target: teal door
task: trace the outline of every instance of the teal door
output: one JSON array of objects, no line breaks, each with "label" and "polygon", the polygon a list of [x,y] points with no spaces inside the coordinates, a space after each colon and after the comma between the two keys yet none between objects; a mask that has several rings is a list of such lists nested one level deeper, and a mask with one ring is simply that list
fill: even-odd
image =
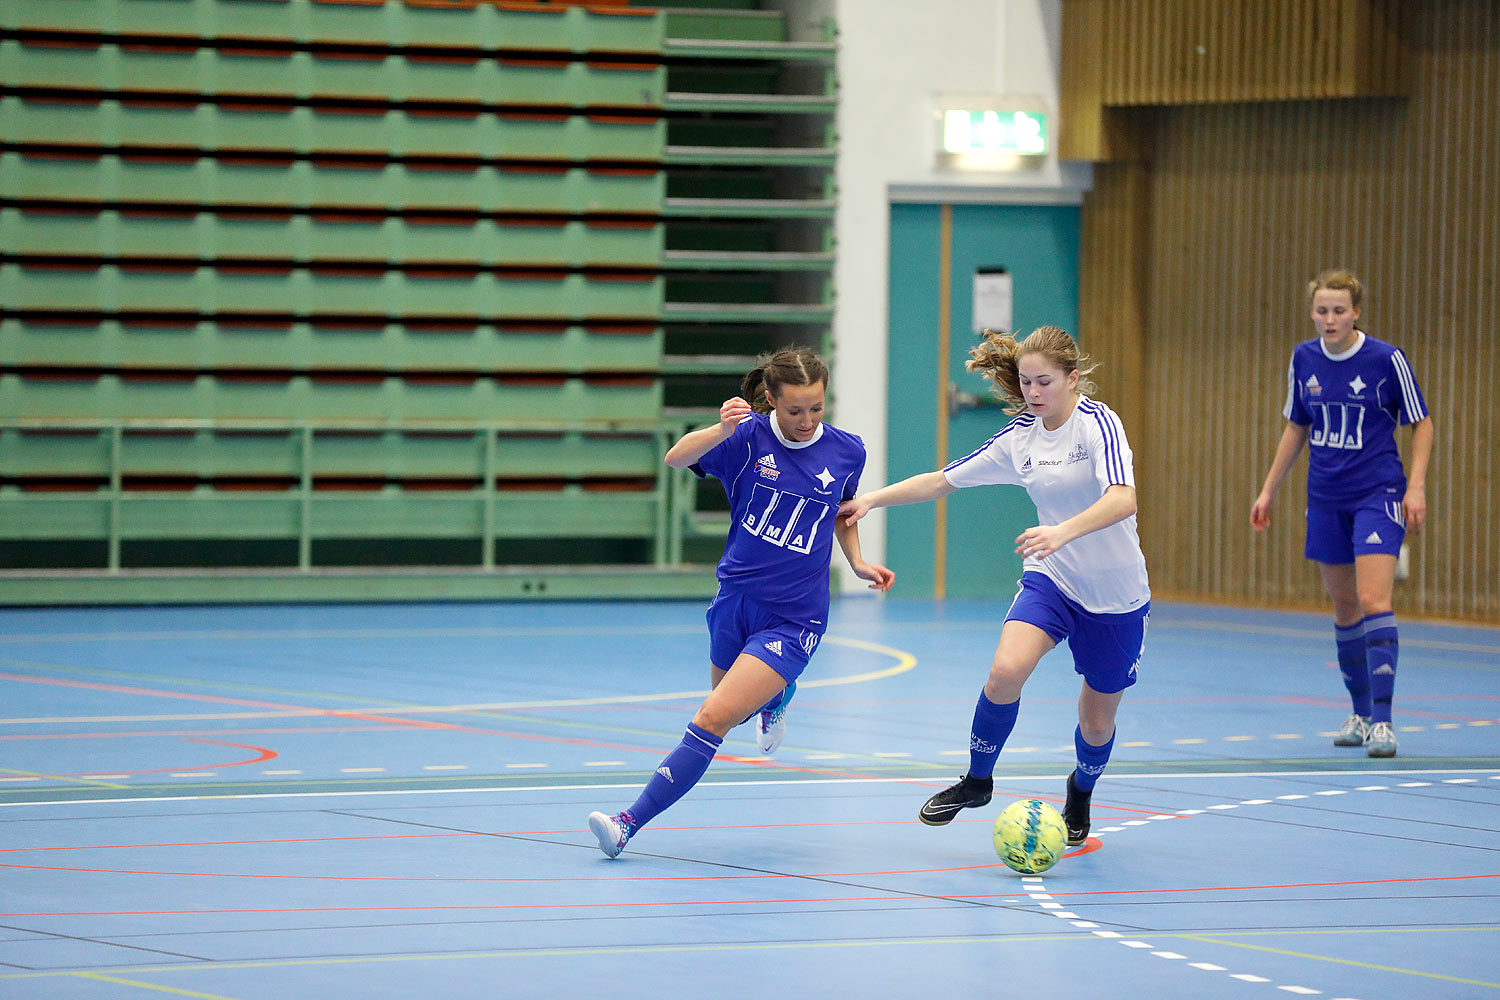
[{"label": "teal door", "polygon": [[[890,482],[935,469],[978,448],[1009,420],[980,378],[963,370],[969,351],[978,341],[972,324],[973,276],[980,269],[1005,268],[1013,283],[1013,329],[1021,336],[1040,325],[1055,325],[1076,334],[1079,208],[1067,205],[895,205],[891,206],[888,401],[888,467]],[[1014,554],[1014,537],[1035,522],[1035,508],[1018,487],[989,487],[958,491],[940,503],[893,508],[888,511],[887,563],[900,574],[899,592],[911,596],[1010,597],[1020,573],[1020,558]],[[954,406],[939,393],[946,382],[960,393],[983,400],[980,406]]]}]

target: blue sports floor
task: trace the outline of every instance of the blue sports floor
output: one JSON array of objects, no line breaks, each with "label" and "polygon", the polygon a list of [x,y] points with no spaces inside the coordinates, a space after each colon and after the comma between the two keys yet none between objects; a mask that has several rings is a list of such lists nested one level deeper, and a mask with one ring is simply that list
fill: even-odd
[{"label": "blue sports floor", "polygon": [[1450,998],[1500,995],[1500,630],[1404,622],[1396,703],[1400,756],[1383,762],[1330,744],[1347,711],[1326,616],[1158,604],[1140,677],[1122,705],[1115,757],[1094,796],[1094,836],[1045,875],[1024,879],[1000,865],[988,841],[993,817],[1013,797],[1060,799],[1071,760],[1077,682],[1065,649],[1049,655],[1028,686],[1016,732],[1001,758],[994,804],[937,830],[915,820],[921,801],[965,770],[968,724],[1004,611],[1003,603],[844,600],[790,710],[787,742],[774,760],[755,759],[750,728],[735,731],[702,784],[609,862],[585,827],[588,811],[622,809],[681,733],[707,684],[702,606],[691,602],[0,610],[0,998],[177,998],[730,996],[953,997]]}]

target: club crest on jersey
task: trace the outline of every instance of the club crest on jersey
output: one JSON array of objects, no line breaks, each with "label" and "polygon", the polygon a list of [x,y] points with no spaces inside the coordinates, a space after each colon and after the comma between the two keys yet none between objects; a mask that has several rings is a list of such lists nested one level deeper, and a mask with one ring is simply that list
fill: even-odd
[{"label": "club crest on jersey", "polygon": [[1079,462],[1088,460],[1089,454],[1081,443],[1076,445],[1068,455],[1065,463],[1070,465]]},{"label": "club crest on jersey", "polygon": [[1355,379],[1351,380],[1349,384],[1355,399],[1359,398],[1363,391],[1367,386],[1359,375],[1356,375]]},{"label": "club crest on jersey", "polygon": [[1312,395],[1321,395],[1322,388],[1315,374],[1309,377],[1306,383],[1307,390]]},{"label": "club crest on jersey", "polygon": [[814,487],[816,492],[826,495],[831,493],[830,487],[835,478],[825,465],[825,469],[814,477],[821,484],[821,488]]},{"label": "club crest on jersey", "polygon": [[774,455],[768,454],[758,460],[757,465],[757,470],[762,477],[774,481],[779,477],[779,471],[776,466]]}]

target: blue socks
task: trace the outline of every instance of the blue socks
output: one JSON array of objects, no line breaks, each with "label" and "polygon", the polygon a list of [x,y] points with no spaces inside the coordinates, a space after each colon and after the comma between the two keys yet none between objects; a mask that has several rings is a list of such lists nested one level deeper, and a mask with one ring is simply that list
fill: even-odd
[{"label": "blue socks", "polygon": [[1004,705],[995,704],[981,691],[976,707],[971,731],[969,776],[985,780],[991,777],[998,754],[1013,730],[1018,714],[1020,700]]},{"label": "blue socks", "polygon": [[677,747],[668,754],[651,778],[636,801],[626,812],[632,834],[673,804],[690,790],[703,776],[722,743],[722,738],[693,724],[689,724],[683,738]]},{"label": "blue socks", "polygon": [[1370,689],[1372,722],[1391,722],[1391,709],[1399,648],[1396,618],[1391,611],[1366,617],[1362,623],[1364,628]]},{"label": "blue socks", "polygon": [[1105,769],[1110,758],[1115,737],[1113,733],[1105,744],[1098,746],[1091,745],[1085,741],[1079,727],[1075,727],[1075,748],[1077,756],[1077,763],[1073,777],[1075,786],[1082,791],[1090,793]]},{"label": "blue socks", "polygon": [[1339,668],[1345,686],[1349,693],[1354,713],[1367,719],[1371,716],[1370,671],[1367,660],[1366,619],[1345,627],[1335,624],[1335,636]]}]

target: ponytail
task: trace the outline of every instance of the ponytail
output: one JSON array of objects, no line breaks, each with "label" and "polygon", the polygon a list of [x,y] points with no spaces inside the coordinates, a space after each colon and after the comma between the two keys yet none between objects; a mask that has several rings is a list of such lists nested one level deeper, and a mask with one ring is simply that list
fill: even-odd
[{"label": "ponytail", "polygon": [[768,391],[772,397],[778,396],[784,386],[806,386],[820,383],[826,387],[829,380],[829,372],[826,363],[817,355],[807,348],[793,347],[762,355],[757,360],[757,366],[749,371],[743,379],[740,394],[751,406],[755,413],[770,414],[772,407],[765,397]]}]

